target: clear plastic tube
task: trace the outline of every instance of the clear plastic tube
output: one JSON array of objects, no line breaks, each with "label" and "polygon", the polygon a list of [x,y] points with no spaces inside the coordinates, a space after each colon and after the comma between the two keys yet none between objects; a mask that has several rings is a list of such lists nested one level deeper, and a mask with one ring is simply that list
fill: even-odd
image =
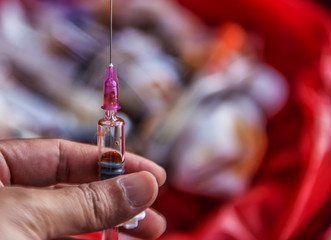
[{"label": "clear plastic tube", "polygon": [[100,180],[102,180],[118,176],[124,173],[124,162],[125,142],[124,129],[125,123],[123,119],[117,117],[116,110],[106,110],[106,116],[98,121],[98,134],[99,160],[99,176]]},{"label": "clear plastic tube", "polygon": [[[123,119],[117,117],[116,110],[105,110],[106,116],[98,121],[98,137],[97,141],[99,150],[99,160],[98,164],[99,172],[99,179],[103,180],[119,176],[124,173],[124,164],[125,140],[124,131],[125,123]],[[118,240],[118,228],[114,226],[114,228],[106,230],[102,233],[102,240]]]},{"label": "clear plastic tube", "polygon": [[108,229],[102,232],[102,236],[101,240],[118,240],[118,228],[116,227],[114,228]]}]

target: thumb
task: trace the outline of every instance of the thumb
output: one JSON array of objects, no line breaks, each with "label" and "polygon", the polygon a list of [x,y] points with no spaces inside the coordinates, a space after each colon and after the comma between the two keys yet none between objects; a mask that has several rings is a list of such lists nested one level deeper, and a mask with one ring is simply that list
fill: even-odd
[{"label": "thumb", "polygon": [[[17,224],[21,224],[20,231],[23,225],[24,232],[32,236],[37,236],[41,239],[53,238],[69,234],[79,234],[88,232],[97,231],[115,226],[133,217],[151,205],[154,201],[157,195],[158,189],[158,185],[154,176],[147,172],[140,172],[119,177],[119,178],[85,184],[74,187],[70,187],[53,190],[44,190],[32,189],[26,190],[27,194],[24,195],[18,203],[24,203],[18,206],[22,210],[13,216],[11,211],[11,219]],[[20,219],[15,219],[15,215]],[[15,206],[16,210],[18,205]]]}]

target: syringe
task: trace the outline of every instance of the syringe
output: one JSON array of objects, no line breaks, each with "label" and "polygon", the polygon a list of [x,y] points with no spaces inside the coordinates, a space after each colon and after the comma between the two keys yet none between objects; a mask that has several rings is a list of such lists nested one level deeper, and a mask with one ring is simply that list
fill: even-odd
[{"label": "syringe", "polygon": [[[99,172],[99,179],[102,180],[119,176],[124,173],[125,131],[125,121],[117,116],[117,110],[120,109],[118,98],[118,81],[116,68],[112,65],[112,16],[113,2],[110,0],[110,27],[109,32],[110,54],[110,64],[106,69],[103,84],[103,95],[104,99],[102,109],[105,110],[105,116],[98,121],[98,131],[97,135],[98,137],[97,141],[99,150],[99,160],[98,164]],[[103,231],[102,236],[102,240],[118,240],[118,227],[113,227],[113,228]]]},{"label": "syringe", "polygon": [[[99,179],[102,180],[119,176],[124,173],[124,166],[125,162],[124,158],[125,148],[125,124],[124,120],[117,116],[117,110],[120,109],[118,98],[118,84],[117,71],[112,62],[112,0],[110,0],[110,64],[106,69],[103,84],[104,91],[103,92],[104,99],[102,109],[105,110],[105,116],[98,121],[98,125],[97,142],[99,150],[99,159],[98,163],[99,173]],[[129,229],[137,227],[139,220],[145,219],[145,212],[142,212],[130,220],[122,224],[123,227]],[[118,240],[118,226],[110,229],[103,231],[102,236],[102,240]]]},{"label": "syringe", "polygon": [[[120,107],[118,103],[118,80],[116,70],[114,66],[111,63],[110,66],[106,68],[104,80],[104,103],[102,107],[105,111],[105,116],[98,121],[98,131],[97,135],[98,137],[97,141],[99,149],[99,160],[98,164],[99,168],[99,179],[102,180],[119,176],[123,174],[124,170],[125,135],[124,131],[125,121],[117,116],[117,111]],[[118,227],[103,231],[102,240],[118,240]]]},{"label": "syringe", "polygon": [[[124,120],[117,116],[117,110],[121,108],[118,103],[118,81],[116,68],[111,63],[110,66],[106,68],[104,80],[104,103],[102,107],[105,111],[105,116],[98,121],[98,131],[97,135],[98,137],[97,142],[99,150],[99,159],[98,163],[99,171],[99,179],[103,180],[119,176],[124,173],[124,166],[125,162],[124,158],[125,148],[125,124]],[[137,227],[139,220],[145,219],[145,212],[142,212],[130,220],[120,225],[127,229],[131,229]],[[118,240],[118,227],[103,231],[102,240]]]}]

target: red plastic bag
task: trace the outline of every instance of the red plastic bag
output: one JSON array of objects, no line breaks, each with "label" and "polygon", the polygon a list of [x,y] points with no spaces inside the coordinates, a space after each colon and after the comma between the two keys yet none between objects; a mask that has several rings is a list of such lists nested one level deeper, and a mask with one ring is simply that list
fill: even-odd
[{"label": "red plastic bag", "polygon": [[[195,0],[179,0],[179,2],[197,13],[206,23],[216,26],[225,21],[236,21],[248,30],[257,34],[264,39],[264,48],[262,54],[264,61],[276,68],[287,78],[290,89],[290,98],[282,110],[268,121],[268,132],[269,144],[267,153],[250,189],[246,194],[228,203],[220,202],[204,199],[202,204],[194,204],[199,198],[167,190],[155,206],[168,217],[170,228],[162,239],[170,240],[199,239],[209,240],[222,239],[331,239],[331,233],[331,106],[330,91],[331,75],[328,70],[331,66],[330,18],[326,10],[314,2],[281,0],[282,1],[262,0],[245,1],[241,0],[226,1],[210,0],[203,1]],[[191,219],[195,218],[190,227],[178,224],[172,224],[175,218],[169,211],[174,213],[184,204],[183,199],[191,206]],[[199,214],[208,202],[212,203],[205,216]],[[176,219],[186,219],[179,211]],[[165,199],[171,199],[171,207]]]}]

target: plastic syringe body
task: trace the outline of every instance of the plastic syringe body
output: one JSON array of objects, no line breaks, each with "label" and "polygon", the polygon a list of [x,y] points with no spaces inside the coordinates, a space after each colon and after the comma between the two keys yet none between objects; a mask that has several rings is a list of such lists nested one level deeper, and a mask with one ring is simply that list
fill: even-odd
[{"label": "plastic syringe body", "polygon": [[[112,64],[106,68],[103,84],[104,90],[104,103],[101,108],[105,110],[105,116],[98,121],[97,137],[97,141],[99,152],[98,171],[99,169],[99,179],[103,180],[119,176],[124,173],[124,167],[125,159],[124,161],[125,145],[125,121],[117,116],[117,111],[120,107],[118,101],[118,81],[116,69]],[[102,236],[102,240],[118,240],[118,228],[114,226],[114,228],[103,231]]]},{"label": "plastic syringe body", "polygon": [[124,169],[125,135],[124,131],[125,124],[124,120],[117,116],[117,110],[121,108],[118,103],[118,82],[116,70],[114,66],[110,65],[110,66],[106,68],[104,80],[104,103],[102,107],[105,111],[105,117],[98,121],[98,141],[97,139],[99,150],[99,160],[98,164],[99,168],[99,176],[100,180],[103,180],[121,175],[124,173]]},{"label": "plastic syringe body", "polygon": [[99,176],[100,180],[103,180],[121,175],[124,173],[124,161],[125,143],[124,128],[125,124],[124,120],[117,116],[117,110],[121,108],[118,103],[118,81],[117,76],[116,69],[112,64],[106,68],[105,75],[103,83],[104,87],[104,102],[101,108],[105,110],[105,117],[98,121],[98,136],[99,158],[98,167],[99,165]]},{"label": "plastic syringe body", "polygon": [[[105,117],[98,121],[98,131],[97,135],[98,137],[97,141],[99,150],[99,159],[98,163],[99,173],[99,179],[103,180],[123,175],[125,162],[124,158],[125,148],[125,124],[124,120],[117,116],[117,111],[120,107],[118,101],[118,81],[116,69],[112,64],[106,68],[104,80],[104,103],[102,107],[105,111]],[[120,225],[127,229],[131,229],[137,227],[139,221],[145,218],[146,214],[144,211],[131,219]],[[103,231],[102,240],[118,240],[118,227]]]},{"label": "plastic syringe body", "polygon": [[104,118],[99,120],[98,125],[98,136],[99,156],[99,160],[98,164],[99,168],[99,179],[104,180],[110,178],[116,177],[124,173],[124,148],[125,150],[124,141],[124,121],[116,115],[116,111],[111,111],[107,110]]}]

